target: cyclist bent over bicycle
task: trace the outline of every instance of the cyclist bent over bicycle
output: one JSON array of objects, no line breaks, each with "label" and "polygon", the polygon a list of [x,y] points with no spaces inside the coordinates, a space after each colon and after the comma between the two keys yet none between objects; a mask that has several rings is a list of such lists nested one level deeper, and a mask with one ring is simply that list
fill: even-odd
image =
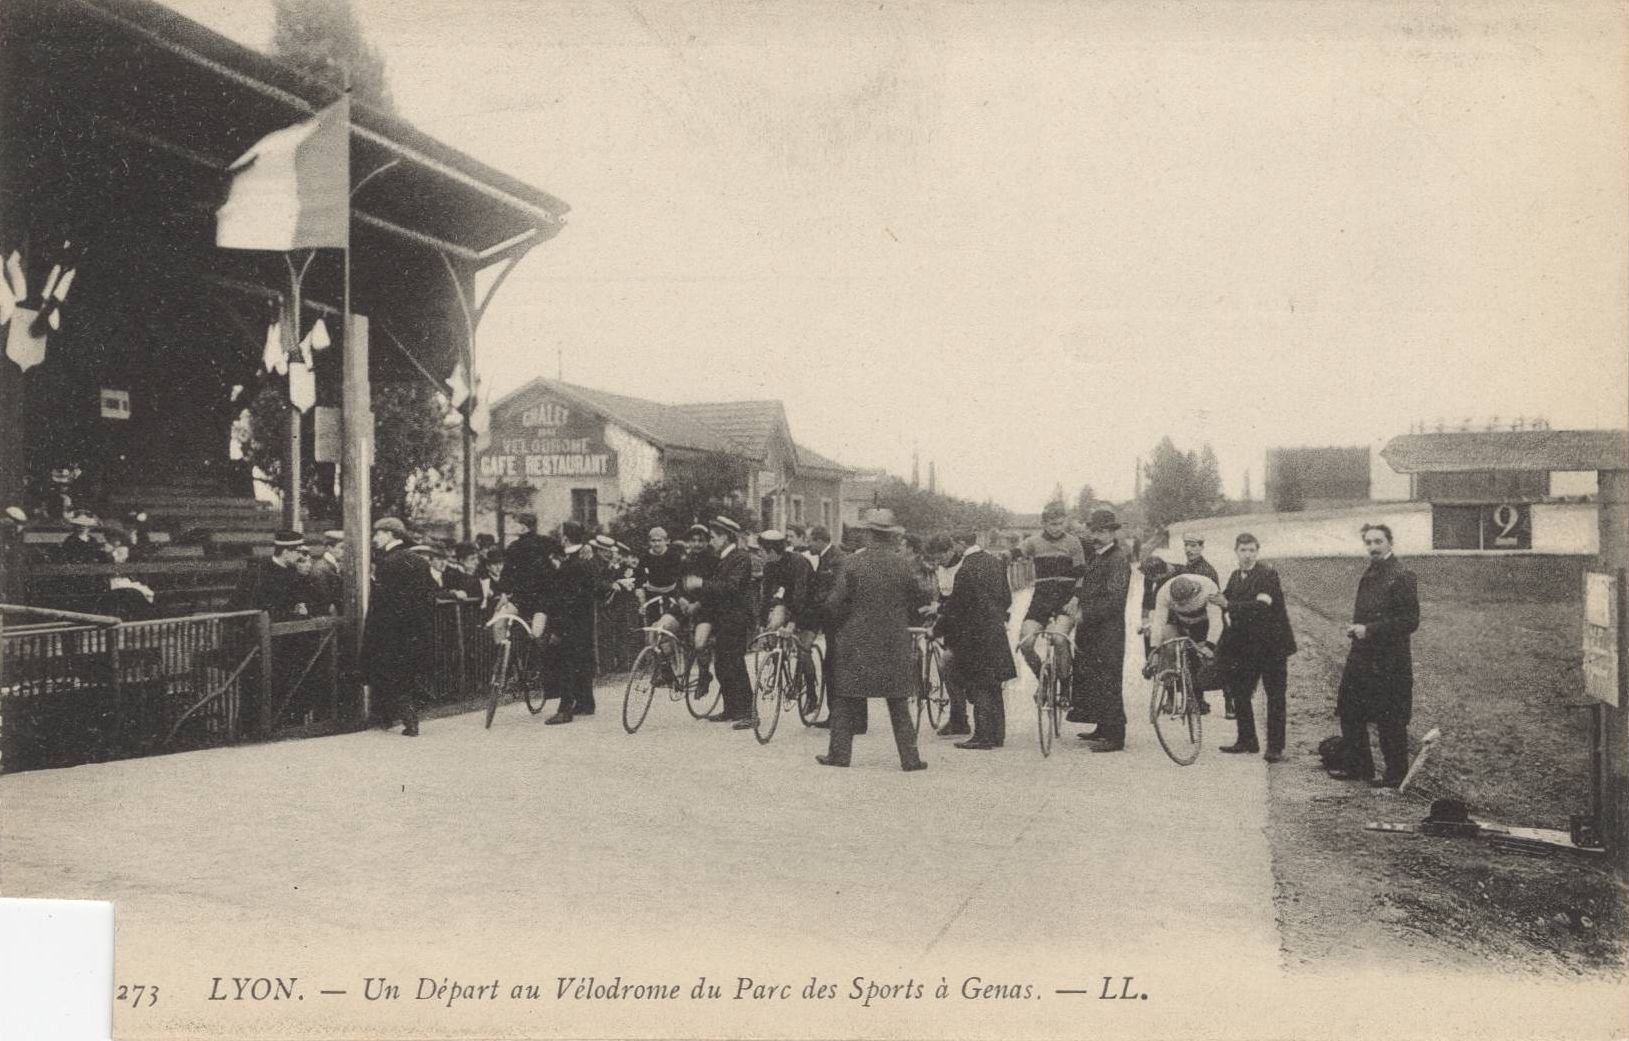
[{"label": "cyclist bent over bicycle", "polygon": [[1029,608],[1022,623],[1019,640],[1024,656],[1032,671],[1038,676],[1041,668],[1041,653],[1050,653],[1050,642],[1043,643],[1039,653],[1030,640],[1043,629],[1068,636],[1074,628],[1077,607],[1075,592],[1080,573],[1085,563],[1085,551],[1079,538],[1066,530],[1064,506],[1052,502],[1042,512],[1042,533],[1029,536],[1018,546],[1018,552],[1033,560],[1035,577]]},{"label": "cyclist bent over bicycle", "polygon": [[[1201,574],[1184,574],[1167,581],[1158,591],[1151,620],[1152,631],[1157,634],[1156,646],[1184,636],[1194,641],[1200,661],[1196,663],[1184,660],[1179,665],[1193,674],[1193,687],[1199,698],[1202,712],[1209,713],[1209,708],[1198,680],[1198,670],[1214,660],[1216,639],[1220,636],[1223,625],[1222,610],[1209,599],[1219,591],[1214,581]],[[1151,677],[1161,664],[1151,657],[1144,669],[1145,676]]]}]

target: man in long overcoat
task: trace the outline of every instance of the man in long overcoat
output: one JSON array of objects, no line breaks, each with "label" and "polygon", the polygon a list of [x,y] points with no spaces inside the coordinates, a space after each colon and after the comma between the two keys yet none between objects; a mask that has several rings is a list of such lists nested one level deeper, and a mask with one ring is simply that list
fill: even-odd
[{"label": "man in long overcoat", "polygon": [[974,725],[971,739],[956,744],[957,748],[982,750],[1002,747],[1005,736],[1004,683],[1017,675],[1006,633],[1011,596],[1006,569],[1001,562],[980,548],[972,531],[958,531],[952,537],[959,559],[951,593],[942,604],[936,628],[950,652],[950,683],[960,689],[973,706]]},{"label": "man in long overcoat", "polygon": [[547,726],[571,723],[576,716],[592,716],[596,710],[593,685],[596,670],[595,649],[595,612],[605,589],[601,569],[586,550],[587,530],[579,521],[567,521],[562,525],[563,559],[554,575],[554,593],[546,603],[548,636],[556,662],[560,700],[557,712],[545,721]]},{"label": "man in long overcoat", "polygon": [[362,650],[367,680],[378,700],[377,717],[387,727],[398,717],[404,722],[404,736],[418,736],[416,689],[432,668],[432,611],[436,587],[423,556],[410,552],[404,540],[405,526],[399,518],[385,517],[374,524],[374,582],[364,629]]},{"label": "man in long overcoat", "polygon": [[[1367,780],[1372,787],[1398,787],[1408,769],[1408,727],[1412,709],[1412,672],[1411,635],[1419,627],[1420,617],[1416,575],[1402,567],[1393,554],[1392,533],[1387,525],[1370,524],[1361,529],[1371,562],[1359,582],[1352,624],[1345,630],[1352,643],[1340,684],[1336,709],[1345,745],[1345,769],[1330,772],[1338,780]],[[1376,780],[1367,727],[1375,723],[1385,764],[1384,776]]]},{"label": "man in long overcoat", "polygon": [[714,625],[714,665],[721,690],[722,710],[708,719],[719,722],[732,722],[735,729],[752,729],[753,693],[744,658],[753,636],[754,622],[752,595],[754,579],[750,557],[740,546],[741,526],[728,516],[718,516],[709,524],[711,546],[716,555],[716,565],[708,577],[689,576],[685,581],[686,591],[700,597],[700,615]]},{"label": "man in long overcoat", "polygon": [[1122,689],[1125,643],[1125,612],[1130,580],[1130,563],[1116,536],[1120,525],[1112,509],[1093,509],[1088,520],[1089,550],[1077,593],[1080,615],[1076,630],[1076,658],[1073,664],[1072,706],[1067,717],[1070,722],[1097,724],[1094,730],[1080,735],[1095,753],[1123,750],[1126,728]]},{"label": "man in long overcoat", "polygon": [[918,608],[926,602],[909,561],[897,551],[896,541],[903,528],[896,524],[891,510],[876,508],[862,525],[870,541],[867,551],[847,556],[836,573],[836,583],[823,605],[836,635],[830,667],[833,671],[829,753],[815,757],[822,765],[847,767],[851,760],[854,714],[867,698],[886,698],[902,769],[910,772],[927,768],[917,750],[915,728],[906,700],[915,694],[913,643],[909,629],[916,621]]}]

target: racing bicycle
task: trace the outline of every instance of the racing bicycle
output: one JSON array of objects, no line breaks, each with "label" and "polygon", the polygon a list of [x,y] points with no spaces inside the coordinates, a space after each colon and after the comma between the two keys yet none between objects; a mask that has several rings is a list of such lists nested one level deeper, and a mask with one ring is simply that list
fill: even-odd
[{"label": "racing bicycle", "polygon": [[753,660],[751,675],[754,690],[753,729],[759,744],[768,744],[777,727],[783,701],[795,702],[801,722],[809,727],[817,720],[824,701],[825,672],[822,653],[817,643],[805,650],[796,635],[777,629],[760,633],[748,647]]},{"label": "racing bicycle", "polygon": [[1055,738],[1061,735],[1061,726],[1070,696],[1068,688],[1073,649],[1071,638],[1066,634],[1042,629],[1021,643],[1019,649],[1028,659],[1034,652],[1034,645],[1044,638],[1050,651],[1041,657],[1034,696],[1037,714],[1039,744],[1043,757],[1049,756]]},{"label": "racing bicycle", "polygon": [[647,644],[640,651],[631,668],[625,691],[622,715],[623,728],[631,735],[644,723],[658,690],[666,691],[670,701],[683,701],[693,718],[700,719],[712,714],[721,694],[721,686],[715,684],[706,690],[698,689],[700,672],[688,625],[682,625],[678,633],[659,626],[644,626],[639,630],[647,634]]},{"label": "racing bicycle", "polygon": [[915,684],[915,700],[914,722],[919,732],[922,718],[926,714],[931,729],[937,729],[945,720],[950,700],[945,678],[943,649],[933,636],[931,627],[910,627],[913,640],[913,669]]},{"label": "racing bicycle", "polygon": [[1178,637],[1159,643],[1151,653],[1147,670],[1152,676],[1149,716],[1159,743],[1174,763],[1185,766],[1195,762],[1202,747],[1202,720],[1204,709],[1197,681],[1200,655],[1198,645],[1189,637]]},{"label": "racing bicycle", "polygon": [[493,616],[486,624],[498,648],[494,660],[488,686],[488,697],[485,718],[485,728],[490,729],[500,702],[524,697],[528,709],[534,715],[541,713],[545,705],[545,694],[541,673],[543,628],[536,630],[524,619],[508,596],[501,594]]}]

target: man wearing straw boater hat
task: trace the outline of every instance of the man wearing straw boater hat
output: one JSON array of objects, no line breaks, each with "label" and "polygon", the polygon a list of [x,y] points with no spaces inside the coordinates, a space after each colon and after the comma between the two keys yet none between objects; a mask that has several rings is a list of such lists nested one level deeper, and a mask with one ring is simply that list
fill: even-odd
[{"label": "man wearing straw boater hat", "polygon": [[753,697],[744,657],[753,634],[754,623],[751,598],[753,575],[751,559],[740,547],[742,527],[730,517],[719,515],[709,523],[711,548],[717,555],[712,574],[704,578],[696,575],[686,576],[685,591],[700,598],[702,615],[714,625],[714,663],[723,701],[720,713],[708,718],[718,722],[732,722],[735,729],[750,729],[752,724]]},{"label": "man wearing straw boater hat", "polygon": [[272,621],[286,621],[309,616],[307,579],[297,571],[298,558],[308,555],[305,536],[296,530],[279,530],[273,537],[272,552],[269,557],[251,561],[245,571],[229,602],[229,610],[266,611]]},{"label": "man wearing straw boater hat", "polygon": [[76,508],[67,515],[67,523],[74,529],[57,547],[52,556],[55,563],[70,564],[99,564],[108,561],[103,545],[93,538],[93,532],[100,524],[98,518],[88,511]]},{"label": "man wearing straw boater hat", "polygon": [[860,526],[867,534],[870,551],[849,556],[837,572],[834,586],[824,605],[835,630],[829,753],[815,757],[821,765],[840,767],[850,766],[855,709],[869,698],[885,698],[903,771],[926,769],[917,749],[915,727],[906,702],[916,691],[910,628],[917,621],[918,609],[926,600],[908,560],[894,549],[902,530],[890,509],[873,509]]}]

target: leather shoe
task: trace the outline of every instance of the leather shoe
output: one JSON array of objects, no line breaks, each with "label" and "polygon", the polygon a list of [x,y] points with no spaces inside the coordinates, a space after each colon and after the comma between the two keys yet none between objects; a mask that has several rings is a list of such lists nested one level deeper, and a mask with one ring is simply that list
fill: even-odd
[{"label": "leather shoe", "polygon": [[902,766],[903,772],[913,772],[927,769],[928,765],[925,761],[918,761],[913,764]]},{"label": "leather shoe", "polygon": [[1225,746],[1219,746],[1219,751],[1224,753],[1235,754],[1247,753],[1252,754],[1260,752],[1259,746],[1237,743]]},{"label": "leather shoe", "polygon": [[1344,770],[1330,770],[1325,772],[1329,778],[1339,781],[1367,781],[1372,779],[1361,774]]},{"label": "leather shoe", "polygon": [[1284,761],[1285,757],[1282,753],[1269,751],[1263,755],[1264,761],[1270,764],[1280,763]]},{"label": "leather shoe", "polygon": [[419,729],[417,725],[411,725],[404,728],[402,732],[403,736],[413,737],[419,735]]},{"label": "leather shoe", "polygon": [[965,736],[970,735],[971,731],[966,725],[957,727],[947,723],[936,731],[938,736]]},{"label": "leather shoe", "polygon": [[750,719],[741,719],[735,721],[732,725],[731,730],[749,730],[754,729],[755,725],[754,721]]},{"label": "leather shoe", "polygon": [[1123,741],[1110,741],[1099,739],[1088,744],[1088,749],[1094,753],[1123,751],[1124,747]]},{"label": "leather shoe", "polygon": [[574,716],[593,716],[595,713],[595,707],[589,707],[585,709],[581,708],[574,710]]},{"label": "leather shoe", "polygon": [[1396,789],[1400,787],[1401,783],[1401,778],[1374,778],[1367,781],[1368,787],[1372,789]]},{"label": "leather shoe", "polygon": [[956,742],[954,746],[961,749],[982,750],[993,750],[996,746],[989,742],[976,739],[969,739],[971,740],[960,742]]},{"label": "leather shoe", "polygon": [[741,717],[721,713],[703,717],[704,721],[719,723],[733,723],[739,720]]},{"label": "leather shoe", "polygon": [[842,767],[846,768],[850,764],[835,761],[827,755],[820,754],[815,756],[815,759],[820,765],[834,767]]},{"label": "leather shoe", "polygon": [[569,723],[573,721],[574,717],[571,713],[563,712],[558,712],[545,720],[545,725],[556,725]]}]

